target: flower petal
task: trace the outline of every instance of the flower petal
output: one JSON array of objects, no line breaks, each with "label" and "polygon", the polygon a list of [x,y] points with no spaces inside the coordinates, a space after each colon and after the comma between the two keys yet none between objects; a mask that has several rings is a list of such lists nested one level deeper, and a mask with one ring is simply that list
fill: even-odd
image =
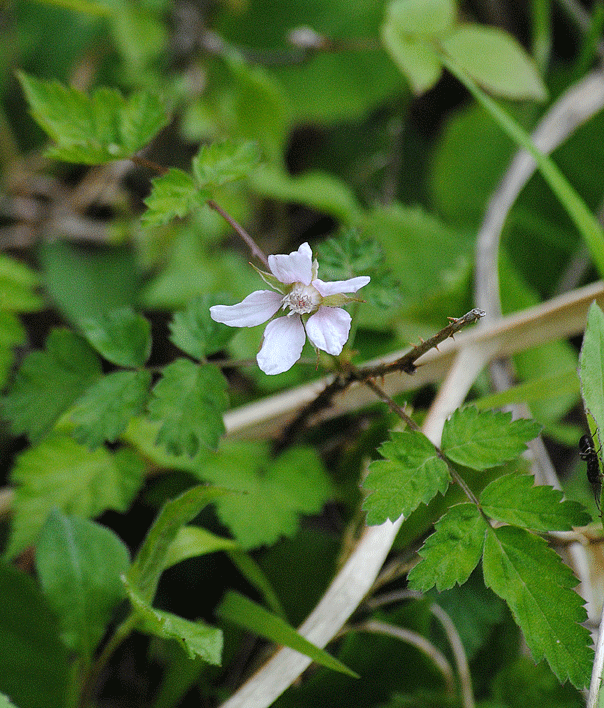
[{"label": "flower petal", "polygon": [[257,356],[257,361],[260,369],[266,374],[275,375],[289,370],[300,357],[306,337],[302,323],[299,315],[281,317],[269,322],[265,330],[262,347]]},{"label": "flower petal", "polygon": [[210,307],[210,315],[213,320],[234,327],[251,327],[265,322],[279,310],[282,302],[282,295],[276,292],[263,290],[254,292],[249,295],[241,302],[233,306],[219,305]]},{"label": "flower petal", "polygon": [[309,339],[314,346],[332,355],[336,355],[340,354],[348,338],[351,325],[351,317],[349,313],[340,308],[328,307],[322,306],[315,314],[310,317],[306,323],[306,332]]},{"label": "flower petal", "polygon": [[321,296],[326,297],[330,295],[344,293],[351,293],[356,292],[370,282],[370,276],[359,276],[353,278],[341,281],[324,282],[320,279],[316,279],[312,281],[312,284],[320,294]]},{"label": "flower petal", "polygon": [[312,252],[308,243],[303,243],[297,251],[293,251],[288,255],[272,255],[268,256],[269,267],[274,276],[282,283],[289,284],[296,282],[300,282],[306,285],[310,284],[312,277]]}]

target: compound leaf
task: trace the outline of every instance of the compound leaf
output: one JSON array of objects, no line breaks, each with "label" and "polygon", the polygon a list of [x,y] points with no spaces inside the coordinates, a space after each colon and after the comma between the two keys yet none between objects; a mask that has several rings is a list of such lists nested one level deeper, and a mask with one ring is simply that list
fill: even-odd
[{"label": "compound leaf", "polygon": [[151,348],[151,340],[150,323],[144,316],[135,313],[131,308],[118,308],[95,318],[89,318],[82,320],[80,324],[83,334],[92,346],[108,361],[119,366],[136,368],[144,365],[149,356]]},{"label": "compound leaf", "polygon": [[450,476],[446,463],[438,457],[436,450],[430,441],[420,432],[405,431],[392,433],[391,440],[382,445],[379,452],[385,459],[372,462],[362,486],[370,493],[362,506],[367,512],[367,524],[374,525],[383,523],[388,519],[393,521],[402,515],[407,516],[421,503],[427,503],[439,492],[444,493],[450,481]]},{"label": "compound leaf", "polygon": [[585,622],[586,615],[582,599],[572,589],[578,582],[569,569],[543,539],[520,528],[507,526],[489,530],[486,539],[483,560],[484,583],[509,604],[515,620],[522,630],[527,644],[536,662],[545,657],[553,671],[561,682],[569,679],[576,688],[581,689],[588,685],[594,653],[589,647],[591,641],[589,631],[579,623]]},{"label": "compound leaf", "polygon": [[194,157],[192,162],[193,174],[199,188],[207,187],[216,187],[242,178],[248,175],[258,164],[260,157],[259,149],[255,142],[248,141],[244,142],[224,141],[202,146],[200,152]]},{"label": "compound leaf", "polygon": [[425,592],[435,586],[438,591],[450,589],[454,584],[464,584],[480,560],[482,554],[487,524],[475,504],[463,503],[452,507],[435,525],[435,531],[425,542],[419,553],[423,560],[411,570],[408,576],[409,583],[415,589]]},{"label": "compound leaf", "polygon": [[591,518],[582,505],[572,501],[563,501],[563,493],[549,486],[534,486],[534,478],[530,475],[519,475],[511,474],[499,477],[489,484],[483,491],[480,497],[481,506],[487,515],[498,521],[542,532],[571,530],[575,526],[587,525]]},{"label": "compound leaf", "polygon": [[472,469],[482,470],[501,465],[518,457],[526,448],[526,443],[539,434],[540,426],[535,421],[522,419],[511,421],[511,413],[488,411],[480,412],[474,407],[470,406],[462,409],[457,409],[445,423],[441,444],[443,452],[454,462]]},{"label": "compound leaf", "polygon": [[144,225],[154,226],[165,224],[177,217],[183,218],[194,209],[202,207],[211,196],[208,191],[200,189],[189,174],[177,168],[170,168],[168,173],[152,180],[152,190],[150,194],[144,201],[148,208],[141,220]]}]

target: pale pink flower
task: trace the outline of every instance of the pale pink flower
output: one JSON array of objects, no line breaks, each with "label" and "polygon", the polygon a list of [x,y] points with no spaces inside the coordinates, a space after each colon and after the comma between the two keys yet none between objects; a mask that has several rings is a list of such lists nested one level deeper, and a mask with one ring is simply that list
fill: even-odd
[{"label": "pale pink flower", "polygon": [[356,292],[370,282],[369,276],[361,276],[342,281],[324,282],[318,278],[318,262],[312,258],[312,252],[308,243],[303,243],[298,250],[286,255],[272,255],[267,258],[271,274],[258,271],[267,284],[275,290],[254,291],[240,303],[232,306],[218,305],[210,307],[210,313],[213,320],[234,327],[252,327],[266,322],[281,309],[289,309],[287,315],[270,321],[265,329],[262,346],[257,356],[258,365],[264,373],[274,375],[287,371],[299,359],[307,336],[313,346],[332,355],[339,355],[348,338],[352,318],[341,306],[357,300],[344,294]]}]

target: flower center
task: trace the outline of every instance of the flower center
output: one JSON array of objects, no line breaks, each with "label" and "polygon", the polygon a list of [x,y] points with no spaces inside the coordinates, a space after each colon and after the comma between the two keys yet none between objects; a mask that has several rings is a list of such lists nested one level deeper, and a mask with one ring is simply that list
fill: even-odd
[{"label": "flower center", "polygon": [[318,291],[311,285],[306,286],[300,283],[295,283],[289,293],[282,299],[282,309],[289,307],[291,312],[287,315],[295,314],[305,314],[315,311],[320,305],[322,298]]}]

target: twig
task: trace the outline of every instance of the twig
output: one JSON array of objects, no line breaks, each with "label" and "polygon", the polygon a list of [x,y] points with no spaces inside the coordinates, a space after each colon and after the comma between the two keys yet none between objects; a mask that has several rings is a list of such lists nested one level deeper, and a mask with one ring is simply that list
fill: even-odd
[{"label": "twig", "polygon": [[257,245],[250,235],[223,209],[213,200],[211,198],[207,203],[209,207],[218,213],[229,223],[250,249],[255,257],[259,259],[268,269],[269,267],[268,259],[263,252]]}]

